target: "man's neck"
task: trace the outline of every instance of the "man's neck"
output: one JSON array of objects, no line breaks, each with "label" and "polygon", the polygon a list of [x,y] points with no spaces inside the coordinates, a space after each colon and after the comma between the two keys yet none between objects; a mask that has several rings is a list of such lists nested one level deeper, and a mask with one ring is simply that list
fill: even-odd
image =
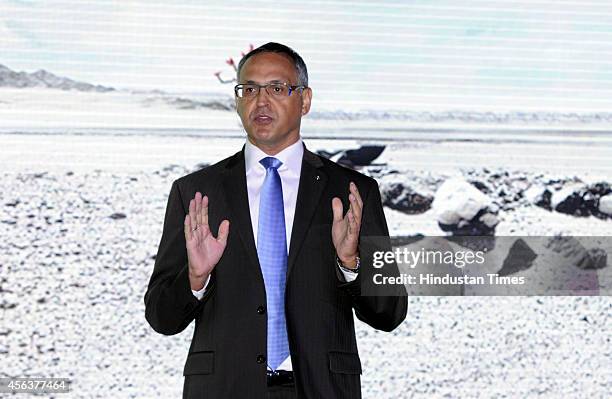
[{"label": "man's neck", "polygon": [[301,139],[299,135],[294,139],[278,145],[268,146],[264,144],[260,143],[259,144],[255,142],[249,137],[247,137],[248,141],[255,146],[265,153],[270,156],[274,156],[288,147],[294,144]]}]

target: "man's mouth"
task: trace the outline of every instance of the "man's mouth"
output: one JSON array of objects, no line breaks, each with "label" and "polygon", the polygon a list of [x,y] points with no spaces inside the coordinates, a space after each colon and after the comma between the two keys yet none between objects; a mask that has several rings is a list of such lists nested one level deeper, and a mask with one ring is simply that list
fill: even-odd
[{"label": "man's mouth", "polygon": [[266,114],[259,114],[255,116],[254,121],[256,124],[260,124],[263,125],[271,123],[273,120],[274,119],[270,116]]}]

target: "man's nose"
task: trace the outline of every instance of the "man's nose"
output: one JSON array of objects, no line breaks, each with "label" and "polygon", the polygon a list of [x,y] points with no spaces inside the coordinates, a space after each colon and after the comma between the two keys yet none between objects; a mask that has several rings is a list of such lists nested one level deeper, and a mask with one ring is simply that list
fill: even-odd
[{"label": "man's nose", "polygon": [[259,91],[256,97],[257,104],[258,106],[267,105],[269,102],[269,94],[266,87],[260,87]]}]

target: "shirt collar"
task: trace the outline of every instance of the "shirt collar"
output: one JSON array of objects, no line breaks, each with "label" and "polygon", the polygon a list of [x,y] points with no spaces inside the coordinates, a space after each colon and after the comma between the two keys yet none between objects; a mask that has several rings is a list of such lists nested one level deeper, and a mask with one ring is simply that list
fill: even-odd
[{"label": "shirt collar", "polygon": [[[298,175],[300,174],[303,155],[304,151],[303,143],[301,137],[294,143],[273,156],[281,161],[282,165],[279,167],[279,171],[287,170]],[[261,170],[265,170],[259,161],[264,158],[269,156],[259,148],[253,144],[247,139],[245,146],[245,163],[246,173],[248,174],[255,168],[261,168]]]}]

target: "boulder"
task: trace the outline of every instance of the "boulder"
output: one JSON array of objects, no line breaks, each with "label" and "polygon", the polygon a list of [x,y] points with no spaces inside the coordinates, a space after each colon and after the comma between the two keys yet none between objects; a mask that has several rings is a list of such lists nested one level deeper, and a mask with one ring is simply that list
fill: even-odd
[{"label": "boulder", "polygon": [[497,215],[499,208],[489,197],[468,182],[460,178],[451,178],[444,182],[438,189],[432,204],[438,222],[441,229],[450,232],[455,235],[493,235],[495,227],[499,222]]},{"label": "boulder", "polygon": [[423,213],[430,209],[433,199],[433,195],[427,189],[419,190],[405,183],[396,181],[394,182],[385,183],[381,185],[381,197],[383,205],[395,210],[397,210],[409,214],[416,214]]},{"label": "boulder", "polygon": [[519,272],[519,271],[528,269],[532,266],[533,262],[538,256],[523,239],[517,239],[511,247],[508,254],[504,260],[502,267],[498,272],[498,276],[505,276]]},{"label": "boulder", "polygon": [[358,148],[354,149],[331,151],[332,152],[322,150],[317,151],[318,154],[349,168],[361,167],[370,165],[375,159],[379,157],[386,147],[385,145],[363,145]]},{"label": "boulder", "polygon": [[601,198],[604,198],[612,192],[612,189],[608,183],[601,182],[589,186],[576,184],[565,187],[553,193],[551,200],[551,207],[559,212],[577,216],[595,216],[599,218],[605,219],[609,217],[607,213],[600,211]]},{"label": "boulder", "polygon": [[581,269],[599,269],[607,266],[607,253],[603,249],[597,248],[586,249],[579,240],[574,237],[560,236],[554,236],[549,239],[545,246],[553,251],[562,255],[569,261],[569,263]]},{"label": "boulder", "polygon": [[600,212],[611,217],[612,217],[612,194],[608,194],[600,198],[598,204],[598,208],[599,212]]}]

